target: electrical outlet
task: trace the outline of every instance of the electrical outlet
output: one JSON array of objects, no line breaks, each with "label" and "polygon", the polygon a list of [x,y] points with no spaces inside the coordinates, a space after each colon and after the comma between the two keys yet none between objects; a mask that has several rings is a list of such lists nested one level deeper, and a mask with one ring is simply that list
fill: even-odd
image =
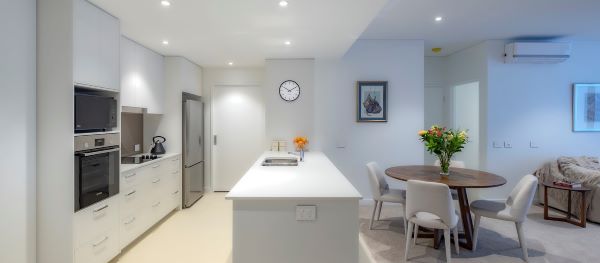
[{"label": "electrical outlet", "polygon": [[135,144],[134,147],[134,151],[137,151],[135,152],[140,151],[140,144]]},{"label": "electrical outlet", "polygon": [[504,148],[512,148],[512,144],[508,141],[504,141]]},{"label": "electrical outlet", "polygon": [[534,141],[530,141],[530,148],[539,148],[539,145],[538,144],[533,142]]},{"label": "electrical outlet", "polygon": [[296,208],[296,220],[299,221],[312,221],[316,220],[316,205],[297,205]]}]

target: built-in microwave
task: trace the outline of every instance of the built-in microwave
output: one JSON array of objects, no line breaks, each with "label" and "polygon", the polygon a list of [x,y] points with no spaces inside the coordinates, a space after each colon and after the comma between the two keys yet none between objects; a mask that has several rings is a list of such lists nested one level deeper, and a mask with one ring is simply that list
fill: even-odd
[{"label": "built-in microwave", "polygon": [[119,193],[120,151],[119,147],[120,137],[119,133],[110,133],[106,134],[82,135],[76,136],[74,140],[75,148],[74,169],[75,195],[74,210],[77,211],[84,208],[115,195]]},{"label": "built-in microwave", "polygon": [[75,110],[74,108],[75,116],[74,129],[75,133],[98,132],[110,131],[117,126],[117,102],[113,97],[77,92],[76,91],[74,100]]}]

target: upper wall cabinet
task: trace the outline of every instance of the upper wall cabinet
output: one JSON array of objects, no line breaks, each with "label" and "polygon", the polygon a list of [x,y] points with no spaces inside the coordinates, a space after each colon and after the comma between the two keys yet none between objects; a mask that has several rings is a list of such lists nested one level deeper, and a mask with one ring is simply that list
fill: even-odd
[{"label": "upper wall cabinet", "polygon": [[163,56],[125,37],[121,37],[121,105],[135,107],[146,108],[148,113],[155,114],[163,114],[165,102],[165,81],[164,58]]},{"label": "upper wall cabinet", "polygon": [[90,87],[99,88],[117,91],[120,89],[120,63],[119,59],[120,47],[120,23],[118,19],[107,13],[85,0],[76,0],[74,7],[74,83],[80,85]]}]

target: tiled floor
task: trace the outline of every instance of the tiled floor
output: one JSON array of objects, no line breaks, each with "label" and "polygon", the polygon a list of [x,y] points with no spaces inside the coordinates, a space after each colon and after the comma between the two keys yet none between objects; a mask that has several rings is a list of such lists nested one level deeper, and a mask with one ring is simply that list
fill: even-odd
[{"label": "tiled floor", "polygon": [[127,263],[185,263],[189,262],[224,263],[231,262],[232,210],[232,202],[224,199],[225,193],[208,193],[197,202],[192,208],[179,211],[174,213],[156,227],[148,232],[127,248],[112,262]]}]

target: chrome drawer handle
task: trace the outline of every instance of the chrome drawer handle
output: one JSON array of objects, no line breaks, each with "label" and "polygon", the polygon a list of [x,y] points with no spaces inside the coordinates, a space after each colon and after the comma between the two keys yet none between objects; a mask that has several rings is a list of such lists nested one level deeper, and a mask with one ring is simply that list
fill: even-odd
[{"label": "chrome drawer handle", "polygon": [[109,205],[105,205],[101,207],[94,210],[92,211],[95,213],[99,212],[109,207]]},{"label": "chrome drawer handle", "polygon": [[172,195],[175,195],[179,193],[179,190],[178,190],[174,192],[173,191]]},{"label": "chrome drawer handle", "polygon": [[132,173],[132,174],[125,175],[125,178],[130,178],[136,175],[136,173]]},{"label": "chrome drawer handle", "polygon": [[179,158],[171,160],[172,162],[179,161]]},{"label": "chrome drawer handle", "polygon": [[176,171],[172,172],[172,174],[178,174],[179,172],[180,171]]},{"label": "chrome drawer handle", "polygon": [[158,178],[151,183],[157,183],[161,181],[161,180],[162,179]]},{"label": "chrome drawer handle", "polygon": [[108,235],[107,237],[106,235],[103,239],[93,244],[93,246],[94,248],[100,245],[109,239]]},{"label": "chrome drawer handle", "polygon": [[134,190],[126,194],[126,196],[130,196],[135,194],[136,192],[136,190]]},{"label": "chrome drawer handle", "polygon": [[136,220],[136,217],[132,217],[132,219],[126,222],[125,221],[125,225],[128,225],[132,223]]},{"label": "chrome drawer handle", "polygon": [[160,205],[161,202],[160,201],[158,202],[153,205],[152,206],[152,207],[156,207]]},{"label": "chrome drawer handle", "polygon": [[152,168],[156,168],[160,167],[160,164],[153,166],[152,167]]}]

